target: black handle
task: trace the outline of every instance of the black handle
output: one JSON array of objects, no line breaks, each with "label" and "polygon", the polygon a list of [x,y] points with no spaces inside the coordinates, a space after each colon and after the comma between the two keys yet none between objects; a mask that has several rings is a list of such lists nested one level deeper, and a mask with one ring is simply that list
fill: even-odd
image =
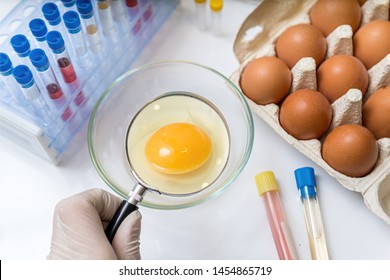
[{"label": "black handle", "polygon": [[110,243],[112,243],[112,241],[119,227],[124,220],[129,214],[138,209],[138,207],[132,204],[125,200],[123,200],[113,217],[109,223],[105,230],[105,233]]}]

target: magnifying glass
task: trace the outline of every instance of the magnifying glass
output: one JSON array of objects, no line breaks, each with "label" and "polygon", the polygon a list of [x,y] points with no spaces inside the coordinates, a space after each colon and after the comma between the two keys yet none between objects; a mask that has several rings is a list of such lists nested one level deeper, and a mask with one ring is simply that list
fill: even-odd
[{"label": "magnifying glass", "polygon": [[170,92],[159,96],[148,103],[138,111],[129,124],[126,135],[124,151],[126,155],[130,172],[137,182],[128,195],[127,199],[123,201],[108,225],[105,231],[108,241],[112,241],[120,225],[129,214],[137,209],[144,196],[148,191],[159,195],[179,197],[187,197],[206,190],[216,182],[224,170],[229,158],[230,142],[230,133],[225,119],[217,107],[204,97],[190,92]]}]

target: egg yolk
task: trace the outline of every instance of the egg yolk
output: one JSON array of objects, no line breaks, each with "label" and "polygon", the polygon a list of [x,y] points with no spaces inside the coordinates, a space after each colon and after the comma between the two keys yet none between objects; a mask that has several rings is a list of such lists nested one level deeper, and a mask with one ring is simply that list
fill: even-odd
[{"label": "egg yolk", "polygon": [[145,147],[145,154],[147,159],[157,171],[167,174],[183,174],[194,170],[200,167],[209,159],[212,152],[212,143],[210,137],[199,127],[190,123],[179,122],[169,124],[158,129],[148,140]]}]

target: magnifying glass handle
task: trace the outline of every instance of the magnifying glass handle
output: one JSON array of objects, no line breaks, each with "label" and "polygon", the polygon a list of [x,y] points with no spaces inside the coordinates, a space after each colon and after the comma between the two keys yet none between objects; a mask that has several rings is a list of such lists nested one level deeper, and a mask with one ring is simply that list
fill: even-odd
[{"label": "magnifying glass handle", "polygon": [[121,224],[129,214],[138,209],[138,207],[130,203],[126,200],[123,200],[113,217],[109,223],[105,230],[105,233],[110,243],[112,243],[112,241],[118,229]]},{"label": "magnifying glass handle", "polygon": [[137,205],[141,202],[145,193],[147,189],[142,185],[137,183],[129,194],[127,200],[123,200],[113,217],[106,228],[105,233],[111,244],[118,229],[121,224],[129,214],[138,209]]}]

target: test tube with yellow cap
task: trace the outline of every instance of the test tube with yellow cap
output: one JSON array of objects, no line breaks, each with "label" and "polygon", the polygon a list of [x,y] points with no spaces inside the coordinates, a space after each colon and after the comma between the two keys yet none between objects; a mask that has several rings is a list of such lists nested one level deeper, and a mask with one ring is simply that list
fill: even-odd
[{"label": "test tube with yellow cap", "polygon": [[211,28],[214,35],[220,35],[221,31],[221,16],[223,5],[223,0],[210,0],[211,18]]},{"label": "test tube with yellow cap", "polygon": [[194,0],[195,4],[196,14],[196,16],[198,27],[201,30],[205,30],[206,28],[206,16],[205,18],[206,12],[206,0]]},{"label": "test tube with yellow cap", "polygon": [[293,260],[297,258],[290,232],[282,206],[279,195],[279,188],[272,171],[267,171],[257,174],[255,178],[259,194],[264,199],[264,203],[267,216],[270,227],[278,254],[279,258],[282,260]]}]

